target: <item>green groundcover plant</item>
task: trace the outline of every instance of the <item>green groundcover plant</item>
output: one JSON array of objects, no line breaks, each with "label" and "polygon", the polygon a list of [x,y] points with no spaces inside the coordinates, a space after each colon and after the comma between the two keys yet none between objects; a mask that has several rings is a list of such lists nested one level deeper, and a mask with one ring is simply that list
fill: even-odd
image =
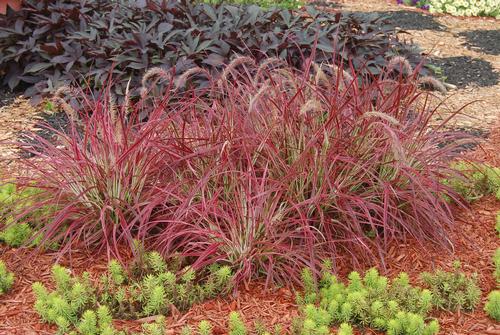
[{"label": "green groundcover plant", "polygon": [[500,210],[498,213],[497,211],[496,219],[496,223],[495,228],[497,232],[499,237],[500,237]]},{"label": "green groundcover plant", "polygon": [[[496,321],[500,321],[500,290],[496,289],[489,293],[484,309],[488,315]],[[500,287],[500,248],[497,248],[493,257],[493,262],[495,269],[494,274],[497,284],[497,288]],[[496,218],[496,230],[500,235],[500,211]]]},{"label": "green groundcover plant", "polygon": [[[489,293],[484,309],[488,315],[496,321],[500,321],[500,290],[496,289]],[[498,248],[495,253],[493,258],[493,262],[495,266],[495,270],[494,274],[496,279],[497,285],[497,289],[500,284],[500,248]]]},{"label": "green groundcover plant", "polygon": [[429,273],[425,272],[421,274],[421,278],[425,285],[428,286],[433,295],[433,304],[438,308],[454,311],[457,310],[472,310],[477,306],[480,301],[481,295],[481,291],[477,284],[477,274],[474,274],[470,277],[466,276],[463,272],[460,271],[460,262],[455,262],[453,272],[446,272],[442,270],[438,270],[433,273]]},{"label": "green groundcover plant", "polygon": [[487,164],[462,161],[457,161],[452,164],[453,169],[460,172],[459,175],[444,181],[460,194],[468,201],[471,202],[480,198],[485,195],[494,194],[500,201],[500,168],[491,166]]},{"label": "green groundcover plant", "polygon": [[[18,247],[29,244],[34,246],[39,244],[40,239],[35,234],[33,228],[37,222],[50,212],[49,207],[43,205],[37,198],[38,194],[41,192],[37,187],[27,186],[18,189],[14,183],[10,182],[0,186],[0,204],[1,208],[0,215],[0,241],[11,247]],[[37,202],[40,207],[33,205]],[[26,208],[31,208],[27,212]],[[56,247],[54,244],[52,247]]]},{"label": "green groundcover plant", "polygon": [[1,259],[0,262],[0,296],[10,290],[14,282],[14,274],[8,271],[8,270],[5,264]]},{"label": "green groundcover plant", "polygon": [[497,249],[493,257],[493,262],[495,266],[495,270],[494,275],[496,279],[497,283],[500,283],[500,248],[497,248]]},{"label": "green groundcover plant", "polygon": [[211,266],[202,277],[189,268],[181,269],[177,272],[169,269],[161,256],[154,252],[145,254],[144,263],[132,265],[129,269],[125,269],[115,260],[110,261],[107,272],[100,277],[98,284],[91,280],[89,273],[84,273],[80,276],[72,276],[69,270],[59,265],[55,265],[52,269],[52,277],[55,283],[55,290],[51,291],[39,282],[33,284],[33,290],[36,296],[35,309],[44,321],[57,325],[59,334],[64,334],[75,330],[84,335],[112,334],[116,332],[111,323],[112,318],[133,319],[161,314],[165,315],[171,312],[171,307],[183,311],[195,303],[230,290],[230,280],[232,275],[228,267]]},{"label": "green groundcover plant", "polygon": [[[163,334],[165,330],[164,317],[174,305],[184,312],[191,304],[230,290],[230,271],[228,267],[209,267],[202,276],[188,268],[181,269],[179,263],[172,265],[180,270],[175,274],[158,253],[152,252],[136,259],[129,268],[124,268],[115,260],[109,262],[108,271],[100,276],[98,285],[87,272],[75,277],[68,269],[56,264],[52,270],[52,277],[55,283],[55,289],[51,291],[39,282],[32,285],[36,298],[35,309],[44,321],[57,325],[59,334],[103,335],[124,335],[129,333],[115,330],[112,322],[113,318],[136,319],[140,317],[155,315],[157,319],[156,323],[144,325],[143,335]],[[439,333],[439,323],[427,315],[435,308],[456,309],[459,303],[463,309],[473,305],[466,299],[455,299],[459,293],[443,294],[443,290],[435,290],[435,285],[430,285],[431,290],[411,285],[407,273],[401,273],[392,280],[380,275],[374,267],[361,276],[358,272],[350,272],[346,285],[330,272],[331,264],[325,261],[321,278],[317,281],[311,270],[303,269],[301,276],[303,290],[297,292],[296,297],[301,316],[290,325],[284,325],[295,335],[353,335],[353,326],[362,328],[366,327],[385,332],[389,335],[430,335]],[[278,324],[271,333],[265,326],[256,322],[252,332],[238,312],[234,311],[228,315],[228,335],[245,335],[253,333],[264,335],[282,334],[282,326]],[[447,286],[470,296],[470,291],[464,290],[463,280],[457,268],[454,273],[438,272],[433,277],[434,282],[439,282],[439,287]],[[210,322],[203,320],[194,331],[190,326],[185,326],[180,333],[184,335],[197,334],[213,334],[213,328]],[[498,298],[493,291],[485,308],[493,318],[498,312]],[[332,333],[334,326],[339,331]]]},{"label": "green groundcover plant", "polygon": [[[154,67],[160,67],[177,77],[194,67],[200,67],[212,72],[219,70],[240,54],[251,56],[259,62],[267,57],[278,57],[303,70],[304,60],[313,55],[318,63],[326,61],[352,66],[363,73],[378,75],[388,59],[397,54],[407,56],[414,66],[420,62],[419,52],[414,47],[398,41],[395,29],[383,18],[376,15],[323,12],[308,6],[303,13],[277,8],[263,9],[255,5],[238,5],[228,4],[212,5],[185,0],[109,1],[92,0],[88,1],[72,0],[42,1],[26,0],[22,10],[0,17],[0,72],[3,84],[11,88],[26,87],[25,95],[38,97],[71,83],[98,90],[104,87],[110,75],[114,77],[113,92],[123,97],[128,89],[136,96],[144,72]],[[207,83],[202,77],[197,79],[202,85]]]},{"label": "green groundcover plant", "polygon": [[500,290],[495,290],[491,292],[490,292],[487,298],[487,301],[484,308],[486,312],[489,316],[495,320],[500,322]]},{"label": "green groundcover plant", "polygon": [[[446,245],[445,227],[454,223],[447,197],[460,202],[460,196],[442,181],[455,173],[450,164],[461,141],[456,134],[431,127],[428,122],[436,111],[416,103],[422,96],[416,71],[402,77],[407,64],[401,59],[392,60],[389,69],[378,78],[360,81],[343,69],[333,65],[309,63],[306,71],[299,74],[278,59],[269,59],[258,65],[250,57],[240,57],[219,75],[209,79],[210,86],[185,90],[193,78],[185,76],[182,84],[172,79],[168,90],[158,95],[145,94],[140,101],[116,105],[108,89],[96,101],[87,99],[87,109],[73,110],[66,103],[60,105],[71,115],[68,132],[55,131],[59,140],[54,144],[33,133],[33,143],[19,143],[20,149],[33,155],[35,159],[23,160],[18,181],[22,185],[36,185],[41,191],[33,208],[50,205],[55,209],[38,220],[36,228],[42,243],[61,243],[61,253],[82,242],[93,250],[116,253],[120,244],[133,250],[133,239],[144,241],[146,248],[156,250],[166,258],[178,253],[191,258],[195,269],[217,262],[230,266],[239,282],[264,275],[269,282],[297,281],[303,266],[318,266],[319,259],[347,252],[354,257],[379,257],[388,240],[410,235],[420,240]],[[190,73],[194,78],[204,71],[199,68]],[[76,91],[74,98],[88,99]]]},{"label": "green groundcover plant", "polygon": [[440,326],[436,320],[428,320],[428,314],[433,307],[433,295],[431,291],[411,286],[407,274],[403,273],[391,281],[387,278],[379,275],[376,269],[370,269],[363,277],[357,272],[352,272],[348,275],[349,280],[347,284],[341,282],[328,271],[324,271],[321,279],[317,285],[312,274],[309,270],[304,270],[302,274],[303,285],[305,289],[304,293],[297,296],[298,303],[304,316],[301,320],[294,325],[297,332],[301,334],[329,334],[330,326],[342,324],[339,333],[352,334],[349,323],[361,327],[367,327],[386,332],[390,335],[397,335],[412,334],[416,335],[437,334]]}]

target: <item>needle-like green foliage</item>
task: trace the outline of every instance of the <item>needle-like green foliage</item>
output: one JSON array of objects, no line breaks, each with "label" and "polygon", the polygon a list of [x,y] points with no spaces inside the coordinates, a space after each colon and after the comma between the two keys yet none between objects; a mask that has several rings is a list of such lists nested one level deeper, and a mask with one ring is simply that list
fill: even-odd
[{"label": "needle-like green foliage", "polygon": [[229,314],[229,335],[247,335],[248,332],[245,323],[243,322],[239,313],[234,311]]},{"label": "needle-like green foliage", "polygon": [[500,168],[491,166],[487,164],[474,163],[463,161],[459,161],[452,164],[453,168],[461,174],[444,181],[467,200],[471,202],[480,198],[485,195],[492,194],[496,196],[496,198],[500,200]]},{"label": "needle-like green foliage", "polygon": [[10,290],[14,282],[15,277],[13,273],[9,272],[5,264],[1,259],[0,262],[0,295],[4,294],[5,293]]},{"label": "needle-like green foliage", "polygon": [[499,322],[500,322],[500,290],[494,290],[488,295],[487,300],[487,301],[484,308],[486,312],[490,317]]},{"label": "needle-like green foliage", "polygon": [[363,277],[357,272],[351,272],[348,277],[349,281],[347,285],[341,282],[328,271],[324,272],[318,286],[314,286],[311,271],[304,270],[303,275],[305,291],[297,297],[303,316],[303,320],[300,330],[301,334],[328,334],[330,325],[340,325],[339,334],[350,334],[351,328],[347,324],[358,325],[362,327],[371,327],[392,334],[407,335],[426,335],[437,334],[439,330],[438,322],[434,320],[427,322],[427,315],[432,308],[433,294],[428,290],[411,286],[407,275],[403,272],[391,282],[385,277],[379,275],[376,269],[370,269]]},{"label": "needle-like green foliage", "polygon": [[[76,330],[81,335],[101,335],[114,334],[111,321],[113,317],[126,318],[135,318],[169,313],[172,305],[180,310],[184,310],[193,304],[222,293],[228,292],[231,284],[232,273],[228,267],[213,265],[199,274],[190,268],[183,269],[179,272],[172,272],[163,259],[158,253],[152,252],[145,255],[146,263],[143,271],[137,276],[132,275],[132,266],[126,269],[115,260],[109,261],[107,273],[103,274],[100,279],[100,284],[90,281],[88,273],[78,276],[72,275],[69,270],[59,265],[55,265],[52,269],[52,277],[57,288],[51,292],[41,283],[33,283],[33,290],[37,299],[35,303],[35,309],[40,315],[44,321],[57,325],[61,334]],[[143,330],[144,334],[153,335],[162,334],[162,323],[150,324]],[[232,319],[237,329],[237,319],[233,314]]]},{"label": "needle-like green foliage", "polygon": [[495,268],[494,275],[498,284],[500,284],[500,248],[497,248],[493,257],[493,261]]},{"label": "needle-like green foliage", "polygon": [[433,304],[439,308],[452,311],[459,310],[472,310],[480,303],[481,291],[477,284],[477,273],[469,277],[460,270],[461,266],[459,262],[455,262],[454,267],[454,271],[448,272],[442,270],[438,270],[433,273],[429,273],[425,272],[421,274],[421,279],[429,288],[433,295]]},{"label": "needle-like green foliage", "polygon": [[200,335],[210,335],[212,334],[212,330],[213,328],[210,322],[205,320],[201,320],[198,326],[198,330]]}]

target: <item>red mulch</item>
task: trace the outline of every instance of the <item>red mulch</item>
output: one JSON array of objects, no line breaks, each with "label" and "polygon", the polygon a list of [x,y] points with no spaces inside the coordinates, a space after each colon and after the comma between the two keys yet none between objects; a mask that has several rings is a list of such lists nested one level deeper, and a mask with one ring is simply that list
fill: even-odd
[{"label": "red mulch", "polygon": [[[483,295],[483,303],[472,313],[462,313],[439,312],[433,315],[439,319],[441,326],[441,334],[500,334],[500,325],[487,317],[483,310],[485,297],[496,285],[493,275],[494,270],[491,258],[499,243],[494,226],[496,213],[500,210],[500,202],[493,197],[486,197],[472,205],[470,210],[456,210],[456,225],[449,232],[450,239],[453,244],[453,250],[446,250],[437,246],[427,245],[423,246],[411,240],[401,243],[394,242],[390,244],[385,260],[387,266],[385,274],[392,276],[401,271],[407,272],[414,282],[418,282],[418,275],[423,271],[432,271],[437,268],[451,269],[452,261],[461,260],[464,271],[468,273],[477,272]],[[178,334],[183,325],[195,325],[203,319],[213,322],[215,334],[225,334],[227,329],[227,316],[230,311],[238,310],[251,329],[255,321],[262,322],[269,327],[278,323],[288,326],[298,314],[292,289],[282,288],[270,291],[266,291],[261,283],[256,283],[248,289],[242,288],[236,297],[219,298],[194,306],[185,315],[178,314],[167,318],[169,329],[168,334]],[[50,286],[50,269],[55,260],[55,256],[47,254],[37,254],[25,249],[11,249],[0,245],[0,257],[17,276],[13,291],[0,297],[0,335],[55,334],[55,328],[41,322],[33,308],[34,298],[31,291],[32,282],[40,281]],[[69,265],[77,274],[85,270],[94,273],[100,273],[106,268],[107,258],[104,254],[96,259],[81,251],[75,251],[71,259],[65,258],[61,260],[64,265]],[[500,167],[500,123],[492,131],[489,139],[477,150],[467,156],[484,161]],[[139,321],[116,321],[117,326],[138,330],[141,326]],[[341,274],[347,273],[350,269],[346,267],[339,270]],[[363,334],[376,334],[372,331],[365,330]],[[374,264],[366,264],[366,268]]]}]

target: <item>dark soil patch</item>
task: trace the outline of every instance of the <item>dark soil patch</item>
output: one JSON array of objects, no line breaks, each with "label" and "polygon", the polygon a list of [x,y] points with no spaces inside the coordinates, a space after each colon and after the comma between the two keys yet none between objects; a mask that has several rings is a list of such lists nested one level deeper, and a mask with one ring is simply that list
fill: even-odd
[{"label": "dark soil patch", "polygon": [[70,123],[67,114],[63,112],[56,112],[58,113],[49,114],[45,113],[40,116],[44,119],[39,124],[43,126],[37,132],[38,135],[47,140],[49,140],[54,137],[54,133],[51,129],[57,130],[62,132],[66,132],[69,128]]},{"label": "dark soil patch", "polygon": [[307,5],[315,6],[320,7],[339,8],[343,7],[338,3],[325,0],[316,0],[314,1],[308,2]]},{"label": "dark soil patch", "polygon": [[[44,113],[39,116],[43,119],[38,122],[37,127],[36,133],[37,135],[51,143],[55,143],[58,139],[54,130],[59,131],[64,133],[68,131],[70,122],[66,113],[63,112],[53,113],[52,114]],[[28,144],[36,144],[37,139],[27,136],[23,133],[20,134],[21,141]],[[25,158],[32,158],[34,154],[24,151],[20,153],[20,157]]]},{"label": "dark soil patch", "polygon": [[467,31],[459,34],[460,36],[464,36],[467,40],[466,47],[470,49],[478,49],[482,52],[487,54],[496,55],[500,55],[500,30],[474,30],[470,31]]},{"label": "dark soil patch", "polygon": [[447,29],[447,28],[436,21],[432,15],[428,15],[420,12],[410,11],[389,11],[385,12],[373,12],[382,16],[387,17],[389,22],[396,27],[401,28],[407,30],[424,30],[443,31]]},{"label": "dark soil patch", "polygon": [[[468,127],[454,127],[446,132],[456,135],[457,139],[461,140],[465,140],[463,144],[459,145],[456,151],[454,151],[455,154],[459,154],[470,151],[475,150],[482,140],[488,138],[491,133],[487,130],[478,128]],[[449,142],[446,142],[439,144],[439,147],[443,147],[450,143]]]},{"label": "dark soil patch", "polygon": [[482,87],[494,86],[499,83],[500,76],[494,69],[490,63],[481,59],[464,56],[458,56],[460,57],[439,58],[431,59],[430,62],[432,65],[440,67],[447,82],[460,88],[464,88],[469,85],[473,84]]}]

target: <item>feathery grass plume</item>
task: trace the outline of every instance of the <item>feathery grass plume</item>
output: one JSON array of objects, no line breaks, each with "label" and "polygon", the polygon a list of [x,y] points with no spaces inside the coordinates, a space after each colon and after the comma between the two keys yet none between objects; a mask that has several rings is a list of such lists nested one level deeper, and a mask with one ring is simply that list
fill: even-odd
[{"label": "feathery grass plume", "polygon": [[313,63],[312,64],[315,74],[315,83],[323,86],[326,88],[330,88],[338,86],[340,91],[344,91],[351,84],[354,79],[350,74],[341,67],[334,64],[321,63],[320,65]]},{"label": "feathery grass plume", "polygon": [[331,87],[332,83],[331,83],[330,79],[323,70],[322,67],[323,64],[319,65],[313,61],[312,65],[315,73],[314,79],[314,83],[318,85],[324,85],[328,88]]},{"label": "feathery grass plume", "polygon": [[425,77],[420,77],[418,80],[419,87],[426,90],[436,90],[444,94],[446,94],[447,90],[445,86],[444,86],[442,82],[431,76],[423,76]]},{"label": "feathery grass plume", "polygon": [[268,79],[267,81],[263,83],[255,95],[252,96],[250,100],[248,110],[249,114],[252,114],[253,112],[258,113],[258,111],[256,111],[256,108],[258,103],[264,95],[268,92],[271,87],[271,83]]},{"label": "feathery grass plume", "polygon": [[[132,78],[130,78],[125,88],[125,93],[123,105],[122,110],[123,110],[125,114],[129,114],[130,110],[131,93],[130,86]],[[141,90],[138,91],[141,92]]]},{"label": "feathery grass plume", "polygon": [[161,81],[172,81],[172,76],[169,71],[163,68],[159,67],[153,67],[148,70],[143,76],[141,82],[141,90],[140,88],[141,97],[144,98],[148,93],[152,89]]},{"label": "feathery grass plume", "polygon": [[71,105],[66,102],[65,97],[72,95],[79,94],[74,89],[68,86],[62,86],[57,89],[52,98],[52,100],[56,106],[60,106],[66,114],[70,120],[74,122],[78,122],[78,116],[76,112]]},{"label": "feathery grass plume", "polygon": [[205,69],[198,67],[194,67],[186,71],[175,80],[175,85],[177,88],[184,87],[186,84],[188,79],[193,76],[200,75],[204,75],[208,80],[212,80],[212,75]]},{"label": "feathery grass plume", "polygon": [[409,62],[405,57],[401,56],[395,56],[388,62],[387,67],[386,74],[389,75],[393,72],[396,71],[401,74],[405,77],[410,77],[413,73],[413,68]]},{"label": "feathery grass plume", "polygon": [[322,107],[320,103],[316,100],[310,99],[311,100],[307,100],[301,108],[299,114],[303,116],[306,116],[311,113],[314,114],[320,111],[321,111]]},{"label": "feathery grass plume", "polygon": [[340,67],[335,64],[327,64],[327,65],[331,70],[330,69],[332,79],[335,83],[339,82],[340,89],[344,89],[349,86],[354,79],[344,68],[344,66]]},{"label": "feathery grass plume", "polygon": [[255,67],[255,59],[251,57],[243,56],[238,56],[231,61],[224,69],[220,77],[217,82],[221,89],[228,84],[225,83],[232,82],[228,80],[230,75],[233,77],[233,81],[241,80],[241,78],[248,78],[248,72],[239,79],[239,73],[235,70],[240,66],[245,69],[245,73],[248,68],[246,67],[250,67],[253,71]]},{"label": "feathery grass plume", "polygon": [[274,57],[270,57],[261,62],[258,67],[255,75],[254,78],[255,83],[260,83],[263,78],[268,71],[274,71],[279,67],[284,67],[288,64],[282,59]]}]

